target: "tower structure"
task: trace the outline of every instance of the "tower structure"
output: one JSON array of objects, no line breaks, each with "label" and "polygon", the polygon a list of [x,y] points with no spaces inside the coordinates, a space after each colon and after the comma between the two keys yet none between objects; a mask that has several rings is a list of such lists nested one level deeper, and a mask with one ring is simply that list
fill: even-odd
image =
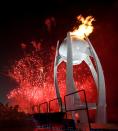
[{"label": "tower structure", "polygon": [[[66,62],[66,90],[67,94],[76,91],[77,88],[76,88],[73,77],[73,65],[78,65],[84,61],[85,61],[88,66],[89,67],[95,82],[97,89],[97,95],[98,93],[97,99],[97,103],[93,103],[92,106],[89,102],[88,104],[88,108],[96,108],[96,123],[106,123],[106,98],[105,83],[103,71],[100,61],[96,52],[90,41],[86,35],[84,34],[85,37],[81,39],[75,35],[73,35],[70,31],[69,33],[68,31],[67,36],[64,40],[59,47],[59,40],[57,43],[56,53],[55,57],[54,68],[54,81],[56,92],[57,97],[60,97],[60,94],[57,75],[57,69],[59,65],[62,61]],[[71,107],[72,106],[76,107],[77,105],[76,101],[78,100],[78,105],[81,104],[80,96],[78,95],[77,94],[74,98],[74,102],[70,102],[70,100],[67,104]],[[80,117],[80,122],[85,123],[87,122],[87,117],[85,111],[79,111]],[[90,56],[94,58],[96,64],[96,68],[98,69],[95,69],[93,64],[90,58]],[[74,115],[74,112],[73,113]]]}]

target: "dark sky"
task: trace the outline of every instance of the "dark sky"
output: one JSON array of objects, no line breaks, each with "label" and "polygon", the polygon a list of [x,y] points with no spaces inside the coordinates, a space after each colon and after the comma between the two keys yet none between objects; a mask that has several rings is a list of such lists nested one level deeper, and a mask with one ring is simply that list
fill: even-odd
[{"label": "dark sky", "polygon": [[85,16],[92,15],[94,16],[96,20],[94,23],[95,30],[94,31],[90,38],[100,58],[104,70],[106,82],[107,98],[108,112],[109,116],[109,120],[113,120],[118,122],[118,120],[116,117],[118,106],[117,102],[118,100],[118,88],[117,84],[118,78],[118,25],[118,2],[114,0],[109,1],[97,0],[81,0],[69,2],[71,0],[42,0],[42,3],[30,2],[26,2],[6,3],[1,4],[0,11],[0,102],[6,103],[6,95],[8,91],[12,89],[16,83],[12,81],[5,75],[8,70],[10,65],[15,59],[19,58],[21,54],[20,43],[23,42],[29,43],[34,38],[38,39],[38,32],[44,28],[43,20],[49,16],[53,16],[56,20],[56,31],[57,35],[55,41],[59,38],[65,38],[66,33],[74,22],[76,16],[81,14]]}]

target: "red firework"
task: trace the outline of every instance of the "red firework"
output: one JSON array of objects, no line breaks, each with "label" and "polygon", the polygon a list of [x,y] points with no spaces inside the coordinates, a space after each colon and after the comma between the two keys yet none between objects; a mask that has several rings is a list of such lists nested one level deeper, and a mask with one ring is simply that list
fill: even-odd
[{"label": "red firework", "polygon": [[[31,113],[32,111],[32,106],[39,105],[39,104],[52,99],[56,98],[55,87],[54,89],[53,78],[53,67],[54,63],[55,49],[51,47],[48,53],[42,51],[38,51],[36,50],[31,53],[26,55],[22,58],[15,62],[15,64],[14,64],[9,72],[9,76],[13,79],[18,83],[18,87],[16,87],[12,90],[10,92],[7,96],[10,101],[12,105],[19,105],[19,110],[27,113]],[[74,66],[74,75],[75,83],[78,89],[85,89],[87,96],[87,100],[92,102],[96,101],[96,89],[94,81],[90,71],[86,64],[84,62],[78,66]],[[66,76],[66,65],[64,62],[59,66],[58,71],[58,81],[60,89],[60,93],[63,101],[64,96],[66,93],[66,88],[65,84]],[[55,103],[51,106],[56,110]]]}]

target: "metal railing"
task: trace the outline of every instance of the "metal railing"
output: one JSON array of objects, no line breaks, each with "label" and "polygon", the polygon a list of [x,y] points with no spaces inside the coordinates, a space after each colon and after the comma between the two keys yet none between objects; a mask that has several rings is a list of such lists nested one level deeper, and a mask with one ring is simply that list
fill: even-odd
[{"label": "metal railing", "polygon": [[[76,91],[72,93],[70,93],[64,96],[64,102],[65,108],[64,112],[66,113],[66,119],[67,117],[67,112],[70,112],[80,110],[86,110],[87,114],[89,129],[91,129],[91,128],[89,116],[88,107],[86,96],[85,90],[79,90],[77,91]],[[67,97],[77,93],[79,93],[82,92],[84,96],[84,101],[85,99],[84,103],[85,102],[84,106],[80,106],[77,108],[71,109],[67,109],[67,104],[66,99]],[[46,105],[46,112],[45,113],[51,112],[51,102],[56,101],[56,99],[59,105],[60,111],[63,112],[62,107],[62,99],[60,98],[55,98],[53,99],[48,102],[46,102],[39,104],[39,113],[41,113],[41,107],[44,105]]]},{"label": "metal railing", "polygon": [[[58,102],[60,111],[62,111],[62,99],[60,98],[55,98],[51,100],[48,102],[46,102],[39,104],[38,108],[39,106],[39,113],[41,113],[41,107],[45,105],[46,105],[46,112],[44,113],[51,112],[51,102],[58,100],[56,101]],[[35,107],[37,107],[36,105]]]},{"label": "metal railing", "polygon": [[51,112],[51,107],[50,109],[51,102],[56,101],[56,99],[59,105],[60,111],[62,111],[62,99],[60,98],[56,98],[49,101],[49,112]]},{"label": "metal railing", "polygon": [[[80,91],[76,91],[72,93],[70,93],[64,96],[64,101],[65,107],[66,117],[67,119],[67,112],[70,112],[80,110],[86,110],[87,114],[88,121],[89,127],[90,130],[91,128],[90,121],[89,117],[88,106],[86,97],[85,90],[78,90]],[[68,109],[67,108],[66,97],[77,93],[81,93],[79,92],[83,92],[85,100],[85,104],[84,108]]]},{"label": "metal railing", "polygon": [[41,111],[41,107],[42,105],[46,105],[46,114],[48,111],[48,102],[44,102],[44,103],[39,104],[39,114]]}]

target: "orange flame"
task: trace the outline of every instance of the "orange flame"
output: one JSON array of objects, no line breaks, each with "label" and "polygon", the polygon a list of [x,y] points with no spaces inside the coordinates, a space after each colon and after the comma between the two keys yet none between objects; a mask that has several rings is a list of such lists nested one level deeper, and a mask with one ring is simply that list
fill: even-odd
[{"label": "orange flame", "polygon": [[89,36],[91,34],[94,28],[92,25],[92,22],[96,20],[91,16],[89,16],[85,18],[81,15],[80,14],[77,18],[78,21],[82,21],[80,22],[83,24],[79,25],[79,27],[72,32],[71,31],[71,35],[73,35],[81,39],[84,39],[86,34],[86,36]]}]

